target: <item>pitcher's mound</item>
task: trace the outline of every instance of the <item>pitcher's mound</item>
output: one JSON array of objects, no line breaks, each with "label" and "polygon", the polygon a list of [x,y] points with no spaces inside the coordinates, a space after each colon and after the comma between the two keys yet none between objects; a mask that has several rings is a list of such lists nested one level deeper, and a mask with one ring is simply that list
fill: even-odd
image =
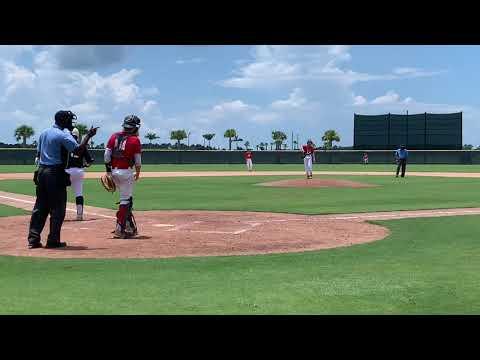
[{"label": "pitcher's mound", "polygon": [[315,179],[292,179],[276,181],[269,182],[258,184],[262,186],[277,187],[289,187],[312,188],[335,187],[338,188],[361,188],[374,187],[375,185],[347,180],[314,178]]}]

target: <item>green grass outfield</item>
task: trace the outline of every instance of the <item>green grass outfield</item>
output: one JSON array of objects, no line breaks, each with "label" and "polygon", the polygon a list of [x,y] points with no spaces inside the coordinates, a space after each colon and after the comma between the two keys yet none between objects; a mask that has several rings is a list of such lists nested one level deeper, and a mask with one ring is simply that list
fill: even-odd
[{"label": "green grass outfield", "polygon": [[[267,176],[263,177],[226,177],[143,178],[137,183],[134,194],[135,210],[161,210],[184,209],[288,212],[310,214],[402,210],[466,207],[477,207],[480,203],[480,179],[459,178],[415,177],[399,178],[383,176],[325,176],[326,178],[347,179],[373,184],[378,187],[356,189],[344,188],[280,188],[257,186],[258,183],[282,179],[291,179],[296,177]],[[118,199],[118,193],[112,194],[105,191],[98,180],[90,179],[85,181],[84,191],[86,204],[113,209]],[[35,189],[32,180],[1,180],[0,190],[30,195],[34,195]],[[69,191],[70,201],[74,201],[71,190]]]},{"label": "green grass outfield", "polygon": [[[241,164],[183,164],[179,165],[171,164],[152,165],[146,164],[143,167],[143,171],[241,171],[246,169],[245,165]],[[396,171],[396,164],[370,164],[367,166],[360,164],[314,164],[314,171]],[[436,172],[480,172],[480,165],[462,165],[424,164],[407,164],[407,171]],[[303,171],[303,162],[296,164],[254,164],[254,170],[263,171]],[[0,165],[0,173],[10,173],[33,172],[35,167],[32,165]],[[91,167],[86,171],[101,172],[105,171],[104,165],[97,165]]]},{"label": "green grass outfield", "polygon": [[396,220],[380,223],[389,227],[393,234],[387,239],[372,243],[337,249],[293,254],[144,260],[54,260],[8,257],[0,257],[0,314],[480,314],[480,249],[477,235],[480,216],[463,216],[459,217]]}]

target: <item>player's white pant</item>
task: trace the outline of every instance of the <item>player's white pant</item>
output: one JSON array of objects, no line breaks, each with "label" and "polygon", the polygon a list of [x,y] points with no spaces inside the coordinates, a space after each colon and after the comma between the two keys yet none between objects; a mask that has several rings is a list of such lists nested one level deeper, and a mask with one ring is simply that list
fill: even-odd
[{"label": "player's white pant", "polygon": [[312,155],[306,155],[304,158],[304,165],[306,174],[311,176],[312,175],[313,167]]},{"label": "player's white pant", "polygon": [[70,168],[65,171],[70,174],[71,186],[75,194],[76,198],[77,220],[83,220],[83,209],[84,203],[83,194],[84,168]]},{"label": "player's white pant", "polygon": [[129,205],[129,200],[133,195],[133,189],[135,180],[134,179],[134,173],[132,169],[112,169],[112,178],[120,194],[120,205]]},{"label": "player's white pant", "polygon": [[253,167],[252,159],[246,159],[246,162],[247,170],[250,171],[254,168]]},{"label": "player's white pant", "polygon": [[70,168],[65,170],[69,175],[70,173],[71,187],[73,188],[76,197],[83,196],[83,189],[84,173],[84,169],[80,168]]}]

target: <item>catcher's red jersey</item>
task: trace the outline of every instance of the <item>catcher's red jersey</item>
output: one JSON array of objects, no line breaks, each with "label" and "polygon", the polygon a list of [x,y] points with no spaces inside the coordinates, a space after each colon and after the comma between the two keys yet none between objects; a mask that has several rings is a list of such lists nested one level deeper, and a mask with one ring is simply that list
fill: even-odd
[{"label": "catcher's red jersey", "polygon": [[141,153],[141,144],[138,136],[131,135],[124,132],[119,132],[112,135],[109,140],[107,144],[107,148],[112,150],[112,168],[126,169],[130,168],[134,164],[134,160],[135,154]]},{"label": "catcher's red jersey", "polygon": [[303,145],[303,152],[306,156],[308,154],[313,154],[315,149],[314,148],[313,146],[309,145]]},{"label": "catcher's red jersey", "polygon": [[244,158],[247,159],[252,159],[252,153],[249,151],[248,151],[244,154]]}]

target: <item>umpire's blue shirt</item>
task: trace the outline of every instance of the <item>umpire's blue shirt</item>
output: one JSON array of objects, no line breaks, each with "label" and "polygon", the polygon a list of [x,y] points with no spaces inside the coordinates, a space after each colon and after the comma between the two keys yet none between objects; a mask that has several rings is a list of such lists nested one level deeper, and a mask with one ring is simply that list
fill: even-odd
[{"label": "umpire's blue shirt", "polygon": [[55,124],[50,128],[43,131],[40,135],[38,143],[37,150],[40,155],[39,164],[48,166],[61,165],[62,163],[61,153],[62,145],[69,153],[76,149],[79,145],[70,133],[63,130]]},{"label": "umpire's blue shirt", "polygon": [[405,149],[397,149],[396,152],[396,156],[400,159],[407,159],[408,157],[408,151]]}]

